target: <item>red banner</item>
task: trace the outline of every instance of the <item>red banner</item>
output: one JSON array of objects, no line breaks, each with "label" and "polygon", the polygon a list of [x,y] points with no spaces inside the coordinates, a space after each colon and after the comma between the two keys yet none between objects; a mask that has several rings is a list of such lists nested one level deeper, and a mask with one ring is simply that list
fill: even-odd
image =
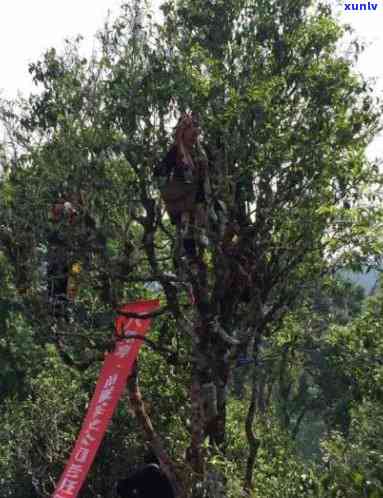
[{"label": "red banner", "polygon": [[[142,343],[141,339],[122,339],[117,342],[114,352],[107,355],[100,373],[95,392],[88,409],[81,431],[69,460],[61,477],[52,498],[76,498],[85,480],[122,392],[135,361]],[[128,337],[133,334],[144,336],[150,327],[151,319],[129,318],[120,315],[115,321],[116,334],[120,337]],[[158,300],[139,301],[122,306],[121,311],[147,314],[159,308],[160,304]]]}]

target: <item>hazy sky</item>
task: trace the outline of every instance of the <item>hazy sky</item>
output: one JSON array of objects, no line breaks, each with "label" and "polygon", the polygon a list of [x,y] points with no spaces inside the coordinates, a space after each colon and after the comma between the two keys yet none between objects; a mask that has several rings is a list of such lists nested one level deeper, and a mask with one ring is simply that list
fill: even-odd
[{"label": "hazy sky", "polygon": [[[37,60],[46,49],[55,46],[59,51],[63,44],[64,38],[72,38],[79,34],[84,35],[83,49],[85,53],[90,53],[93,46],[93,35],[103,24],[108,10],[117,11],[122,0],[0,0],[0,92],[5,97],[14,98],[19,90],[25,94],[30,92],[33,88],[27,64]],[[341,20],[351,24],[356,30],[357,35],[368,43],[368,47],[362,55],[357,68],[367,76],[377,78],[376,93],[381,94],[383,90],[383,65],[381,61],[383,50],[383,1],[375,0],[377,7],[375,11],[357,11],[345,10],[345,3],[353,2],[355,5],[369,2],[362,0],[346,0],[342,2],[333,0]],[[376,140],[369,149],[369,157],[382,156],[383,137]],[[153,2],[159,4],[159,0]]]},{"label": "hazy sky", "polygon": [[[383,66],[381,62],[383,51],[383,32],[382,28],[383,16],[383,4],[382,0],[369,1],[359,0],[348,0],[344,2],[336,2],[338,4],[336,11],[342,21],[351,25],[355,30],[355,35],[366,43],[367,47],[361,55],[357,65],[357,69],[366,76],[376,80],[375,87],[375,94],[382,98],[383,88]],[[372,159],[378,157],[383,159],[383,134],[381,133],[367,149],[368,157]],[[377,4],[376,11],[355,11],[345,10],[345,4],[351,2],[355,5],[373,3]]]},{"label": "hazy sky", "polygon": [[117,10],[121,0],[0,0],[0,89],[5,97],[15,97],[20,89],[23,93],[29,93],[33,88],[30,75],[28,71],[28,64],[37,60],[46,49],[53,47],[59,50],[63,47],[64,38],[73,38],[79,34],[84,36],[84,51],[91,52],[93,45],[93,36],[97,29],[101,28],[106,17],[108,9]]}]

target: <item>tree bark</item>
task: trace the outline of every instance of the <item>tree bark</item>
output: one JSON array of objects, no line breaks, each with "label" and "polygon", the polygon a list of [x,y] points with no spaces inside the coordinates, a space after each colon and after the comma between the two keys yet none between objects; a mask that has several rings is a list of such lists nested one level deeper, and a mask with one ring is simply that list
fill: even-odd
[{"label": "tree bark", "polygon": [[204,415],[203,417],[201,386],[200,378],[197,366],[195,364],[193,367],[190,395],[191,403],[191,440],[189,448],[187,450],[186,458],[192,467],[194,471],[202,477],[204,473],[204,463],[202,445],[204,438]]},{"label": "tree bark", "polygon": [[[260,443],[259,439],[256,438],[253,427],[255,417],[256,413],[256,405],[257,391],[253,384],[252,394],[249,408],[247,416],[245,425],[247,438],[249,446],[249,453],[246,466],[245,480],[244,485],[244,489],[247,493],[252,489],[253,483],[252,481],[253,477],[253,471],[256,460],[258,450]],[[256,381],[255,379],[252,380]]]},{"label": "tree bark", "polygon": [[249,448],[249,453],[247,461],[244,484],[244,492],[250,492],[253,486],[253,472],[257,456],[257,453],[260,445],[260,441],[256,436],[254,429],[254,422],[257,411],[257,404],[259,395],[258,386],[258,367],[257,363],[258,351],[260,340],[259,334],[254,343],[253,347],[254,355],[254,364],[252,378],[252,389],[250,403],[245,425],[246,432]]},{"label": "tree bark", "polygon": [[148,442],[159,461],[161,468],[168,478],[174,490],[176,496],[182,498],[186,498],[186,492],[180,484],[180,481],[173,463],[166,451],[159,435],[154,429],[151,421],[145,409],[138,383],[137,365],[136,363],[133,373],[128,382],[129,400],[137,418],[147,438]]}]

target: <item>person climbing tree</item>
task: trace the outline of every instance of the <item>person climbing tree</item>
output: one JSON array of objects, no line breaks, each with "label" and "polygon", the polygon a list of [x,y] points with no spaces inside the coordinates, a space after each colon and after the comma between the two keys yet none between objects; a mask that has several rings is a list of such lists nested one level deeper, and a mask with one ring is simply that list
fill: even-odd
[{"label": "person climbing tree", "polygon": [[168,214],[172,223],[177,225],[181,236],[185,253],[190,259],[197,256],[197,245],[204,247],[209,243],[205,233],[207,222],[206,196],[209,189],[209,182],[207,172],[208,161],[199,143],[200,128],[197,115],[193,113],[183,113],[176,127],[175,142],[163,160],[155,169],[154,174],[158,179],[161,194]]},{"label": "person climbing tree", "polygon": [[83,255],[79,255],[78,247],[88,246],[89,235],[95,228],[94,220],[88,215],[84,213],[84,193],[60,194],[51,211],[51,220],[53,224],[53,229],[49,235],[48,240],[48,259],[47,274],[49,298],[55,303],[61,303],[75,298],[78,288],[78,277],[81,272]]},{"label": "person climbing tree", "polygon": [[48,238],[48,260],[47,273],[49,298],[56,304],[65,301],[67,297],[68,284],[70,265],[70,249],[66,235],[67,225],[74,225],[78,212],[78,208],[73,201],[69,201],[69,196],[65,195],[60,195],[57,201],[53,206],[51,212],[51,220],[54,226]]}]

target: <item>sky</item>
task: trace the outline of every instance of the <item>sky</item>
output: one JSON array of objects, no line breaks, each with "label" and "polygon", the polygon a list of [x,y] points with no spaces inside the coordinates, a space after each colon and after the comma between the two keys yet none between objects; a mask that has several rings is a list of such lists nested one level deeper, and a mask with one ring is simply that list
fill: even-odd
[{"label": "sky", "polygon": [[[84,35],[83,48],[84,54],[91,54],[94,44],[94,33],[102,27],[109,10],[116,13],[122,0],[0,0],[0,96],[7,98],[15,98],[18,92],[26,95],[34,89],[28,69],[28,64],[39,59],[46,49],[54,47],[59,51],[63,47],[65,38],[73,38],[79,34]],[[381,95],[383,91],[383,65],[381,59],[383,52],[383,0],[333,0],[335,12],[343,22],[350,24],[355,30],[358,37],[367,43],[367,48],[361,56],[357,67],[367,78],[376,77],[376,95]],[[383,136],[382,134],[369,146],[368,155],[370,159],[383,155]],[[377,6],[376,10],[359,11],[346,9],[345,5],[351,2],[355,6],[363,3],[372,5],[375,1]],[[154,4],[160,4],[159,0],[154,0]]]}]

